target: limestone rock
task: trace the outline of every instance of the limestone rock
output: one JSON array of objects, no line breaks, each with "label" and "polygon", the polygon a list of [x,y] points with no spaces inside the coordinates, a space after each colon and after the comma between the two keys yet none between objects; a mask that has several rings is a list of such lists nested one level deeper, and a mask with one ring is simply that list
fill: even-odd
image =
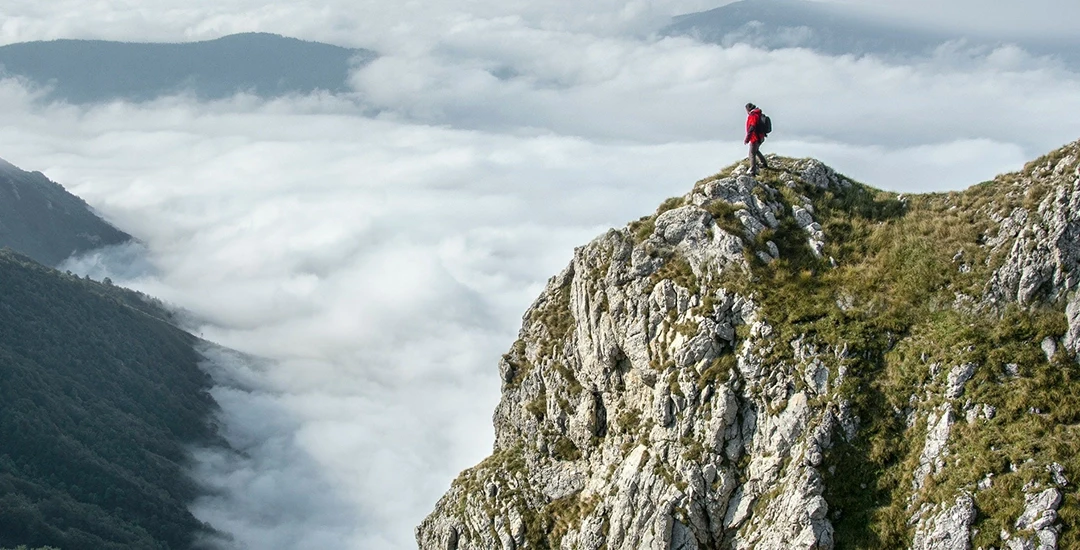
[{"label": "limestone rock", "polygon": [[931,414],[927,421],[927,435],[919,461],[919,464],[915,471],[913,482],[915,490],[920,490],[925,483],[926,477],[939,471],[944,467],[944,458],[951,429],[953,423],[952,408],[950,404],[945,404]]},{"label": "limestone rock", "polygon": [[965,364],[955,366],[949,373],[947,381],[947,388],[945,394],[946,398],[953,399],[960,397],[963,393],[965,386],[974,374],[977,366],[973,363],[963,363]]},{"label": "limestone rock", "polygon": [[[1079,159],[1073,154],[1053,162],[1046,170],[1036,171],[1022,184],[1027,186],[1048,181],[1056,182],[1052,192],[1047,194],[1034,209],[1017,207],[1003,220],[997,236],[988,244],[999,249],[1009,247],[1005,263],[994,272],[987,287],[987,300],[998,304],[1015,301],[1023,305],[1029,305],[1040,296],[1053,301],[1076,289],[1080,276],[1077,268],[1080,263],[1080,177],[1075,176]],[[1070,334],[1074,334],[1075,323],[1070,322]],[[1075,347],[1075,335],[1071,341]]]},{"label": "limestone rock", "polygon": [[1072,298],[1069,302],[1066,311],[1068,326],[1069,327],[1064,340],[1064,345],[1067,349],[1075,354],[1080,352],[1080,293],[1074,293]]},{"label": "limestone rock", "polygon": [[970,546],[970,527],[975,521],[975,506],[972,496],[966,493],[959,496],[953,505],[927,517],[918,523],[912,545],[912,550],[968,550]]},{"label": "limestone rock", "polygon": [[1058,535],[1060,531],[1057,511],[1062,501],[1062,492],[1056,488],[1049,488],[1039,492],[1030,492],[1025,494],[1025,507],[1024,511],[1014,525],[1018,533],[1011,535],[1008,541],[1007,548],[1030,548],[1038,550],[1058,550]]}]

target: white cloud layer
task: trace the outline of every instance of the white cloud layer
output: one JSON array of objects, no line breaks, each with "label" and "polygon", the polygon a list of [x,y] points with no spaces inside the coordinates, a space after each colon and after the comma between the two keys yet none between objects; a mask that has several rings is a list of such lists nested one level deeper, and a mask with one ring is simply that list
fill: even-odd
[{"label": "white cloud layer", "polygon": [[[608,145],[553,135],[519,137],[373,120],[353,114],[312,114],[305,104],[250,105],[242,101],[212,106],[170,101],[139,107],[121,104],[87,110],[6,104],[0,144],[19,165],[43,170],[143,242],[142,265],[118,271],[140,252],[114,249],[68,264],[65,268],[117,281],[185,308],[195,320],[194,332],[213,342],[268,359],[255,368],[227,354],[210,366],[223,384],[213,393],[222,405],[228,437],[247,459],[203,452],[197,474],[220,495],[197,502],[197,515],[232,535],[237,548],[408,548],[415,526],[458,472],[490,452],[491,416],[498,394],[496,361],[514,339],[520,316],[546,279],[568,261],[573,248],[610,226],[642,214],[711,168],[712,144]],[[330,113],[340,106],[328,99]]]},{"label": "white cloud layer", "polygon": [[813,156],[871,185],[909,192],[960,188],[1020,167],[1024,161],[1080,136],[1080,76],[1014,49],[977,53],[947,48],[917,66],[892,66],[870,58],[827,58],[798,50],[770,52],[641,38],[670,14],[714,7],[702,2],[482,2],[429,4],[354,2],[268,4],[247,0],[202,5],[170,1],[116,5],[14,0],[1,7],[0,41],[68,36],[158,40],[206,38],[255,29],[378,49],[386,55],[352,77],[361,100],[318,96],[262,102],[250,97],[201,104],[179,96],[141,105],[119,103],[92,107],[44,105],[15,81],[0,81],[0,157],[61,182],[143,245],[98,253],[68,266],[150,293],[190,312],[193,329],[208,340],[250,355],[207,349],[228,436],[243,457],[200,451],[196,476],[219,491],[195,504],[197,514],[233,537],[224,548],[411,548],[413,529],[458,472],[488,454],[492,437],[490,415],[498,397],[497,360],[514,339],[521,315],[547,279],[567,264],[573,249],[607,229],[652,212],[662,199],[687,192],[694,181],[742,158],[742,104],[750,99],[767,108],[778,128],[764,149],[790,156]]}]

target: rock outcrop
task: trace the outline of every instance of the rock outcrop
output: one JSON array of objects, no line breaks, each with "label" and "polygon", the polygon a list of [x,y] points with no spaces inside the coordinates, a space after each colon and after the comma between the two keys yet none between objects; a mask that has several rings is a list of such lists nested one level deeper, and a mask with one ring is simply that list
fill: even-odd
[{"label": "rock outcrop", "polygon": [[526,313],[518,340],[498,364],[504,392],[494,416],[494,454],[459,477],[415,533],[421,549],[608,549],[1057,548],[1070,533],[1059,511],[1076,504],[1067,479],[1077,466],[1080,370],[1075,359],[1080,339],[1080,300],[1077,296],[1080,223],[1080,144],[1072,144],[1014,173],[958,194],[903,197],[859,185],[814,160],[769,159],[776,169],[754,179],[730,170],[697,183],[689,194],[665,202],[658,212],[582,246]]}]

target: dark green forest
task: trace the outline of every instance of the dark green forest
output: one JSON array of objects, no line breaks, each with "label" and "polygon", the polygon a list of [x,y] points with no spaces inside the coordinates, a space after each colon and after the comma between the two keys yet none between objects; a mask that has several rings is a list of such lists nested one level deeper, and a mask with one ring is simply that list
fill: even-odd
[{"label": "dark green forest", "polygon": [[0,250],[0,547],[55,547],[66,550],[137,549],[188,549],[206,528],[187,509],[198,489],[185,474],[187,443],[215,443],[214,430],[209,421],[215,408],[208,376],[199,369],[194,337],[172,325],[165,310],[142,294],[49,269],[7,249]]}]

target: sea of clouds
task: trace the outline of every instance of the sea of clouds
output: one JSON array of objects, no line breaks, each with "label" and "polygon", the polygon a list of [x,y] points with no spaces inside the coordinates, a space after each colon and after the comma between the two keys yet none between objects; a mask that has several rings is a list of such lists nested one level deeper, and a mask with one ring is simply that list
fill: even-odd
[{"label": "sea of clouds", "polygon": [[333,549],[412,548],[412,531],[458,473],[488,455],[492,441],[491,414],[498,399],[497,358],[511,346],[526,307],[579,246],[604,231],[653,212],[659,203],[742,158],[743,103],[754,100],[772,115],[777,129],[763,150],[797,157],[812,156],[865,183],[903,192],[957,190],[1010,170],[1080,135],[1080,77],[1056,62],[1010,47],[973,53],[960,46],[942,48],[934,57],[901,66],[854,56],[831,58],[800,50],[768,52],[739,46],[727,49],[649,35],[675,14],[716,7],[711,2],[507,1],[408,3],[360,2],[131,2],[127,8],[69,0],[50,3],[13,0],[0,9],[1,42],[67,37],[157,41],[193,40],[258,30],[377,50],[382,57],[351,76],[355,94],[262,100],[244,95],[208,104],[179,95],[144,104],[45,105],[37,91],[14,79],[0,80],[0,156],[26,170],[43,170],[140,243],[73,259],[63,267],[150,293],[184,311],[188,327],[203,338],[225,434],[239,454],[199,448],[192,471],[209,492],[192,506],[197,515],[223,532],[220,548]]}]

